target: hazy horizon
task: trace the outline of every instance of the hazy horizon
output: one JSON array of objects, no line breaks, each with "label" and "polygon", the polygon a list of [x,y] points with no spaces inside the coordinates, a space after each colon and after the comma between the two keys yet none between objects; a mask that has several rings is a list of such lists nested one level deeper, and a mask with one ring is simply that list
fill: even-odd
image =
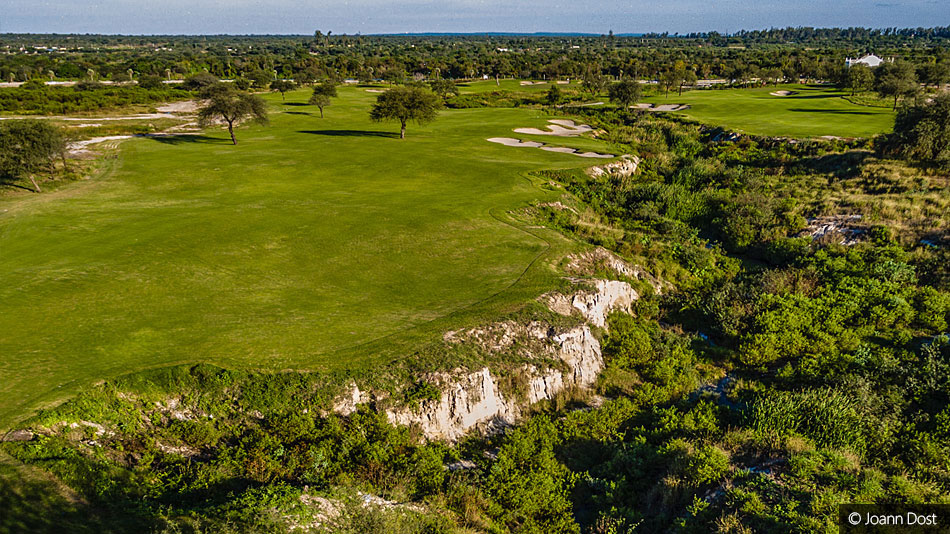
[{"label": "hazy horizon", "polygon": [[737,0],[677,0],[662,4],[640,0],[621,3],[602,0],[568,3],[527,0],[521,2],[496,0],[416,0],[398,3],[380,0],[350,0],[339,3],[275,0],[265,3],[258,0],[163,0],[144,5],[128,0],[47,0],[22,4],[4,0],[0,2],[0,33],[81,33],[143,35],[194,34],[312,34],[315,29],[341,34],[458,33],[608,33],[682,33],[716,31],[729,33],[745,29],[797,26],[826,27],[930,27],[950,24],[950,9],[941,0],[842,0],[835,2],[812,0],[764,0],[751,4]]}]

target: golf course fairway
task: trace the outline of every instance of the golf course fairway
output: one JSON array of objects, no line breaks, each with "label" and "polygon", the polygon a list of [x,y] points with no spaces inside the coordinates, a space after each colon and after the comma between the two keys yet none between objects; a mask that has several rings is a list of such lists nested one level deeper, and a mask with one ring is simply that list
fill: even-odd
[{"label": "golf course fairway", "polygon": [[[538,294],[556,276],[541,259],[572,245],[553,231],[519,225],[508,212],[558,194],[541,188],[529,174],[538,169],[582,167],[603,163],[565,154],[503,146],[484,141],[491,136],[511,136],[513,127],[542,127],[548,118],[535,109],[445,110],[431,125],[409,125],[407,139],[398,139],[399,124],[371,123],[367,114],[375,96],[360,87],[343,88],[322,119],[314,106],[306,106],[309,90],[269,96],[271,124],[238,128],[236,146],[231,145],[225,129],[213,128],[202,135],[127,139],[93,177],[42,195],[16,195],[0,199],[0,330],[0,398],[0,427],[99,381],[143,369],[179,363],[207,362],[236,368],[332,370],[365,369],[382,362],[380,355],[407,355],[411,345],[398,340],[429,339],[449,327],[487,317]],[[543,139],[572,147],[610,152],[602,143],[588,138]]]}]

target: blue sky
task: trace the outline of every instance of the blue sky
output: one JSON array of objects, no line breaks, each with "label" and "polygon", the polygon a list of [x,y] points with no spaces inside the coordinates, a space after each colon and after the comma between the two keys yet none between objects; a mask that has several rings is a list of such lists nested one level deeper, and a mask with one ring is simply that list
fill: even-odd
[{"label": "blue sky", "polygon": [[0,0],[0,32],[53,32],[151,34],[273,33],[312,34],[315,29],[337,33],[464,32],[495,31],[522,32],[552,31],[604,33],[612,29],[615,33],[717,31],[793,26],[839,26],[906,27],[950,25],[950,0],[655,0],[407,0],[99,0]]}]

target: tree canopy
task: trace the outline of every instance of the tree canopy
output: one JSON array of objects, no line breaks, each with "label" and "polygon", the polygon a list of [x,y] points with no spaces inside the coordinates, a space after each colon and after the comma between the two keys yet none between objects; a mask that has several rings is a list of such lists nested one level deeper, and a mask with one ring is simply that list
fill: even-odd
[{"label": "tree canopy", "polygon": [[206,105],[199,110],[199,121],[203,126],[207,126],[217,119],[221,119],[227,123],[232,142],[235,146],[237,143],[233,128],[235,123],[247,119],[263,124],[268,122],[265,102],[260,97],[240,91],[228,84],[220,83],[208,87],[201,95],[209,101]]},{"label": "tree canopy", "polygon": [[421,87],[395,87],[379,95],[370,113],[371,120],[378,122],[390,120],[398,120],[401,125],[400,138],[404,139],[407,122],[412,121],[418,124],[425,124],[435,119],[442,106],[442,101],[438,96],[429,90]]},{"label": "tree canopy", "polygon": [[610,86],[608,92],[610,100],[615,103],[623,107],[627,107],[636,103],[641,98],[642,90],[640,83],[636,80],[626,79]]},{"label": "tree canopy", "polygon": [[64,155],[66,147],[65,140],[61,130],[44,120],[27,119],[23,120],[10,120],[0,122],[0,180],[12,180],[28,174],[37,192],[41,190],[35,179],[34,174],[42,170],[53,172],[55,159]]},{"label": "tree canopy", "polygon": [[925,103],[903,107],[898,111],[893,132],[888,139],[888,146],[901,156],[935,164],[945,169],[950,169],[950,94],[944,93]]},{"label": "tree canopy", "polygon": [[315,105],[320,109],[321,118],[324,118],[324,108],[330,105],[331,99],[332,98],[337,96],[337,89],[336,84],[332,81],[328,80],[318,84],[313,87],[313,92],[308,102],[311,105]]}]

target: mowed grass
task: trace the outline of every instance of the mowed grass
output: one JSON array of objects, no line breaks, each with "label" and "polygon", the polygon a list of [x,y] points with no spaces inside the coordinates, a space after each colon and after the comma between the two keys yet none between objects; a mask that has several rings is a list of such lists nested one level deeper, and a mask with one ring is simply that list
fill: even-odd
[{"label": "mowed grass", "polygon": [[548,261],[574,246],[551,230],[519,226],[506,212],[557,194],[540,189],[528,175],[536,169],[590,166],[602,162],[533,149],[507,147],[484,141],[486,137],[510,135],[513,127],[545,125],[547,117],[528,109],[445,110],[436,122],[422,127],[410,125],[407,140],[398,140],[398,124],[373,124],[367,118],[374,96],[360,88],[344,88],[320,120],[318,110],[305,104],[309,91],[267,96],[273,110],[271,124],[238,129],[238,146],[230,146],[226,132],[216,128],[202,136],[125,140],[102,174],[42,195],[18,195],[0,200],[0,428],[40,405],[59,400],[92,383],[132,371],[184,362],[209,362],[237,368],[330,370],[373,369],[389,358],[407,356],[416,345],[460,324],[484,320],[535,296],[556,282]]},{"label": "mowed grass", "polygon": [[[689,104],[691,108],[681,112],[673,112],[707,124],[756,135],[802,138],[827,136],[846,137],[868,137],[889,131],[893,128],[894,114],[890,109],[856,105],[843,98],[849,94],[831,87],[793,84],[753,89],[700,90],[684,92],[681,96],[672,90],[668,96],[662,95],[644,99],[645,102],[660,104]],[[792,91],[797,94],[787,96],[777,96],[770,94],[779,91]]]}]

